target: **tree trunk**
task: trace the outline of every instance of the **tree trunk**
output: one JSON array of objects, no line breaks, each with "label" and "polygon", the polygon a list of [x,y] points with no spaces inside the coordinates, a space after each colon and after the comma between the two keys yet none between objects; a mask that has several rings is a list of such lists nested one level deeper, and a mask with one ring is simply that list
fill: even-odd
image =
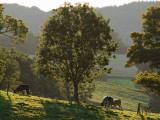
[{"label": "tree trunk", "polygon": [[7,93],[7,97],[8,95],[10,84],[10,82],[8,82]]},{"label": "tree trunk", "polygon": [[74,101],[77,103],[79,103],[78,90],[78,84],[76,83],[74,83]]}]

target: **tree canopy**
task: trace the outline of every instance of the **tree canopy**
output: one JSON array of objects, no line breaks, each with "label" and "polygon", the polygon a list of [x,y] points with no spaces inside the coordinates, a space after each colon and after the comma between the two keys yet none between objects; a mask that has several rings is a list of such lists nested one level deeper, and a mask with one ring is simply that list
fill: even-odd
[{"label": "tree canopy", "polygon": [[160,63],[160,55],[159,57],[160,51],[160,14],[160,7],[158,6],[151,6],[151,7],[147,9],[147,12],[142,14],[141,16],[142,22],[142,28],[143,32],[135,32],[131,33],[130,37],[132,38],[133,42],[133,44],[128,49],[127,56],[129,59],[126,64],[126,66],[130,66],[142,63],[145,63],[150,62],[150,67],[153,68],[158,68]]},{"label": "tree canopy", "polygon": [[18,20],[15,18],[9,15],[4,16],[3,14],[4,8],[2,4],[0,4],[0,35],[2,34],[6,36],[8,36],[12,38],[13,38],[13,43],[17,44],[18,42],[23,43],[25,40],[26,35],[28,32],[28,28],[22,20]]},{"label": "tree canopy", "polygon": [[147,7],[147,12],[142,14],[141,16],[142,22],[142,32],[135,32],[131,33],[131,37],[133,41],[133,43],[130,48],[129,47],[127,53],[128,61],[126,62],[126,66],[138,65],[142,63],[147,63],[147,66],[148,64],[151,71],[151,73],[146,72],[146,70],[143,74],[142,72],[138,74],[134,82],[137,84],[142,84],[145,89],[149,91],[153,92],[157,94],[160,94],[159,88],[160,86],[159,72],[160,62],[160,6],[152,6],[148,8]]},{"label": "tree canopy", "polygon": [[[17,44],[18,42],[23,43],[25,40],[26,34],[28,33],[28,29],[22,20],[18,20],[15,18],[9,15],[4,16],[3,14],[4,8],[2,4],[0,4],[0,35],[3,35],[13,38],[12,40],[14,44]],[[6,69],[7,66],[11,67],[12,65],[12,68],[15,68],[16,64],[17,63],[13,60],[10,61],[9,59],[4,59],[3,61],[3,58],[5,55],[4,56],[0,55],[0,81],[2,80],[5,75]],[[15,67],[14,65],[13,63],[15,63]],[[12,72],[15,70],[11,70]],[[9,62],[4,62],[7,61]],[[8,63],[10,64],[7,64]]]},{"label": "tree canopy", "polygon": [[[69,3],[65,3],[64,6],[57,8],[52,11],[53,15],[48,20],[42,28],[42,33],[39,37],[42,41],[39,46],[39,53],[37,54],[38,58],[37,63],[39,73],[45,76],[52,77],[59,80],[68,82],[72,81],[74,88],[74,97],[76,102],[79,102],[78,95],[78,87],[79,83],[92,82],[93,78],[103,71],[104,72],[110,72],[111,68],[106,67],[109,63],[109,59],[112,55],[112,52],[115,52],[117,48],[117,44],[112,40],[111,32],[112,30],[109,25],[109,19],[106,21],[100,13],[96,14],[91,6],[85,3],[83,5],[79,3],[72,5]],[[97,70],[92,70],[95,68]]]},{"label": "tree canopy", "polygon": [[0,83],[3,78],[5,70],[6,70],[5,65],[6,62],[5,61],[0,59]]},{"label": "tree canopy", "polygon": [[4,75],[0,78],[2,78],[0,82],[0,89],[6,89],[8,84],[9,83],[11,84],[9,85],[14,85],[16,84],[18,79],[19,79],[20,73],[20,66],[17,60],[13,58],[15,57],[14,56],[11,52],[15,50],[13,49],[9,50],[5,48],[1,47],[0,48],[0,59],[1,61],[5,61],[3,67],[0,67],[4,69],[5,70],[1,73]]}]

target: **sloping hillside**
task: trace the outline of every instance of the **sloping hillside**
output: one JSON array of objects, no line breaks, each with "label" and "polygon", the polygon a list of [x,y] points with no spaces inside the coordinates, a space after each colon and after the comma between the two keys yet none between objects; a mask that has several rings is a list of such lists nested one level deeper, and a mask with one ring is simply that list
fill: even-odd
[{"label": "sloping hillside", "polygon": [[15,4],[4,4],[5,10],[4,9],[4,14],[8,14],[13,16],[14,17],[18,19],[22,19],[26,24],[26,25],[30,28],[28,29],[36,35],[40,32],[40,26],[44,25],[44,22],[49,18],[47,17],[51,16],[51,12],[45,12],[36,7],[32,7],[30,8],[22,6]]},{"label": "sloping hillside", "polygon": [[111,7],[107,7],[96,9],[94,10],[102,12],[103,15],[106,19],[110,18],[111,19],[110,24],[113,29],[117,32],[118,32],[120,36],[125,44],[130,45],[132,44],[132,42],[130,38],[130,33],[136,31],[142,31],[141,26],[141,22],[140,15],[145,12],[146,12],[146,8],[150,7],[152,5],[158,5],[158,2],[135,2],[127,4],[117,7],[115,6]]},{"label": "sloping hillside", "polygon": [[[122,103],[123,110],[132,111],[136,112],[137,110],[138,103],[140,103],[144,106],[149,106],[148,104],[150,99],[149,95],[147,95],[141,90],[135,89],[137,88],[132,88],[119,85],[108,83],[109,82],[96,81],[96,89],[91,100],[94,103],[98,105],[98,104],[102,102],[103,97],[109,95],[107,96],[111,96],[115,99],[121,99]],[[125,82],[125,78],[124,81],[122,82]]]},{"label": "sloping hillside", "polygon": [[40,98],[32,96],[22,96],[15,94],[11,93],[10,92],[8,97],[6,94],[6,92],[0,91],[0,120],[36,120],[34,119],[43,120],[122,120],[120,119],[126,120],[124,119],[131,120],[136,120],[140,119],[147,120],[160,120],[160,114],[156,114],[150,113],[147,115],[141,116],[136,114],[136,112],[123,111],[119,110],[114,110],[108,111],[103,108],[103,107],[86,104],[70,104],[66,101],[61,101],[54,99]]}]

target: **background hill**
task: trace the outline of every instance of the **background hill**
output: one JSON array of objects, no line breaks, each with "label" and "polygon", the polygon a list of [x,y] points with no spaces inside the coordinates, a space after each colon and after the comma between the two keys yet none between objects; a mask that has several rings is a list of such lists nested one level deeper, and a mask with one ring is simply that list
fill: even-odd
[{"label": "background hill", "polygon": [[111,19],[110,24],[113,29],[117,32],[118,32],[124,43],[128,45],[131,45],[132,42],[129,36],[130,36],[130,33],[136,31],[142,31],[141,21],[140,19],[140,15],[145,12],[146,12],[146,8],[150,7],[152,5],[158,5],[158,2],[134,2],[132,3],[126,4],[122,6],[117,7],[115,6],[111,7],[107,7],[95,9],[97,11],[101,11],[103,15],[106,19],[109,18]]},{"label": "background hill", "polygon": [[[111,19],[110,23],[111,27],[115,30],[115,33],[113,33],[113,39],[117,42],[119,43],[119,51],[116,53],[125,54],[126,54],[126,51],[129,46],[132,42],[129,36],[131,32],[138,31],[136,30],[141,31],[141,25],[140,14],[146,12],[146,8],[152,5],[156,5],[159,3],[157,2],[135,2],[127,4],[117,7],[118,6],[114,6],[99,8],[95,8],[95,12],[100,11],[106,19],[110,18]],[[17,49],[25,53],[30,54],[35,54],[36,50],[36,47],[39,42],[36,37],[40,32],[40,26],[43,26],[48,17],[52,15],[51,11],[47,12],[45,12],[36,7],[30,7],[32,8],[22,6],[15,4],[4,4],[5,7],[4,14],[9,14],[18,19],[22,19],[27,25],[29,27],[29,31],[34,34],[32,36],[30,35],[27,37],[29,38],[27,43],[25,43],[23,47],[17,46],[15,46]],[[7,40],[11,38],[7,38],[4,36],[0,36],[0,45],[9,48],[14,46],[10,44],[12,40]]]},{"label": "background hill", "polygon": [[[126,45],[130,45],[132,42],[129,37],[130,33],[139,30],[137,31],[141,31],[141,25],[140,14],[146,12],[146,8],[152,5],[158,5],[158,2],[135,2],[127,4],[118,7],[116,6],[107,7],[99,8],[95,8],[95,11],[100,11],[106,19],[110,18],[111,20],[110,24],[113,29],[117,32],[118,32],[120,37]],[[36,7],[32,7],[30,8],[22,6],[15,4],[4,4],[5,8],[4,14],[9,14],[16,18],[24,20],[27,25],[33,33],[34,34],[36,35],[40,33],[40,28],[38,27],[44,24],[44,23],[48,18],[48,17],[52,15],[51,12],[45,12]]]}]

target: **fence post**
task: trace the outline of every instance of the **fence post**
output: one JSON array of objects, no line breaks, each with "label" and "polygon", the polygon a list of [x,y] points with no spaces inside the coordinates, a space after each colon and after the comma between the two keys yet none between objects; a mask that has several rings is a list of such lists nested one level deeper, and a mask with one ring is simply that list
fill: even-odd
[{"label": "fence post", "polygon": [[140,102],[138,105],[137,114],[140,114]]}]

